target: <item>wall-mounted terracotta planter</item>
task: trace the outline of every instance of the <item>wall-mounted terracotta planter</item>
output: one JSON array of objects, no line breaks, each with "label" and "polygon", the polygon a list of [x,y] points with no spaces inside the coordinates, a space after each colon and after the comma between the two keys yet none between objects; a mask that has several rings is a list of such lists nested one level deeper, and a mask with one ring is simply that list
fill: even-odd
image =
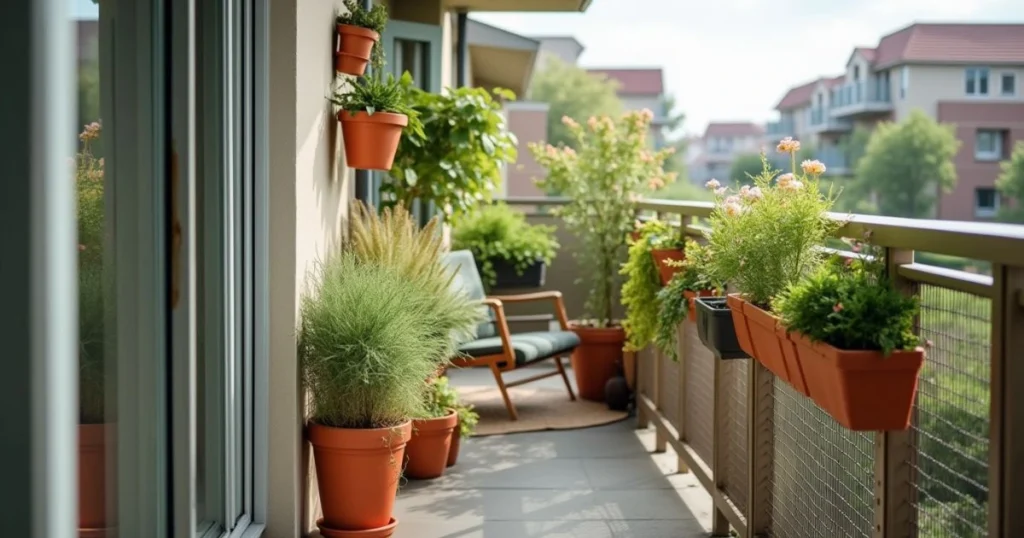
[{"label": "wall-mounted terracotta planter", "polygon": [[688,303],[688,321],[692,322],[696,322],[696,297],[711,297],[716,296],[716,290],[697,290],[699,291],[684,290],[683,294]]},{"label": "wall-mounted terracotta planter", "polygon": [[371,170],[390,170],[402,135],[402,130],[408,123],[407,115],[382,112],[376,112],[371,115],[364,111],[353,113],[343,110],[338,112],[338,118],[342,126],[347,165],[352,168]]},{"label": "wall-mounted terracotta planter", "polygon": [[405,477],[416,479],[433,479],[441,476],[447,465],[453,432],[459,422],[455,410],[449,410],[448,414],[442,417],[414,420],[412,424],[412,436],[406,449],[408,460],[405,470]]},{"label": "wall-mounted terracotta planter", "polygon": [[362,76],[371,58],[373,46],[380,40],[380,34],[375,31],[354,25],[340,24],[336,25],[338,36],[338,45],[335,51],[335,65],[336,71],[349,75]]},{"label": "wall-mounted terracotta planter", "polygon": [[685,258],[683,250],[680,248],[672,249],[654,249],[650,252],[657,266],[662,285],[667,285],[674,275],[679,272],[683,268],[670,266],[666,263],[669,259],[680,263]]},{"label": "wall-mounted terracotta planter", "polygon": [[105,537],[115,525],[107,521],[107,500],[108,496],[107,471],[107,442],[108,432],[112,435],[113,424],[81,424],[78,428],[78,482],[79,534],[80,538]]},{"label": "wall-mounted terracotta planter", "polygon": [[839,423],[850,430],[866,431],[904,430],[909,427],[919,376],[924,360],[924,350],[896,351],[887,356],[878,351],[853,351],[841,350],[827,344],[812,341],[797,333],[789,333],[788,337],[794,344],[807,377],[812,399]]},{"label": "wall-mounted terracotta planter", "polygon": [[576,347],[571,356],[571,363],[580,396],[591,401],[604,401],[607,381],[618,374],[618,366],[623,359],[623,349],[625,341],[625,332],[621,327],[599,328],[581,326],[573,324],[571,328],[579,337],[582,343]]},{"label": "wall-mounted terracotta planter", "polygon": [[715,357],[723,360],[747,358],[748,354],[742,349],[738,340],[738,334],[740,330],[746,331],[746,327],[736,324],[734,317],[726,303],[727,299],[720,297],[701,297],[696,299],[696,323],[698,336],[703,344],[713,353]]},{"label": "wall-mounted terracotta planter", "polygon": [[[318,524],[324,536],[348,536],[345,531],[378,531],[393,524],[392,514],[406,446],[412,434],[412,422],[391,428],[367,429],[334,428],[310,423],[307,432],[313,451],[321,504],[324,518]],[[390,536],[390,534],[374,534],[374,536]],[[358,534],[365,537],[371,534]]]}]

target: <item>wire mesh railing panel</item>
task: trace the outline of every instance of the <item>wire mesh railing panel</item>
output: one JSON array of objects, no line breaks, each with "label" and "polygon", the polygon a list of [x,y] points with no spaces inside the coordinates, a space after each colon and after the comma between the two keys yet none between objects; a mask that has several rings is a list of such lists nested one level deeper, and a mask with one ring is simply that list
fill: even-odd
[{"label": "wire mesh railing panel", "polygon": [[911,500],[917,512],[916,524],[920,538],[970,538],[987,536],[987,517],[990,399],[989,387],[990,377],[991,299],[930,285],[921,285],[920,290],[921,309],[918,331],[928,342],[927,357],[920,376],[912,438],[917,448],[910,461],[914,471],[915,492]]},{"label": "wire mesh railing panel", "polygon": [[681,388],[679,375],[680,371],[680,363],[663,354],[658,351],[657,355],[660,362],[659,379],[658,378],[660,399],[659,408],[668,419],[670,423],[678,429],[680,422],[680,405],[679,401]]},{"label": "wire mesh railing panel", "polygon": [[685,353],[684,368],[684,378],[685,416],[684,420],[685,438],[705,464],[711,467],[713,452],[714,370],[714,357],[700,341],[694,323],[684,323],[684,328],[682,341]]},{"label": "wire mesh railing panel", "polygon": [[773,383],[773,401],[774,463],[772,481],[772,522],[771,535],[780,538],[854,538],[871,536],[873,522],[874,434],[849,431],[838,424],[813,402],[776,377]]},{"label": "wire mesh railing panel", "polygon": [[722,425],[719,436],[721,461],[717,467],[722,476],[716,477],[721,481],[723,491],[736,506],[741,513],[745,513],[748,505],[747,491],[748,487],[747,424],[747,360],[730,360],[720,362],[719,401],[722,406]]}]

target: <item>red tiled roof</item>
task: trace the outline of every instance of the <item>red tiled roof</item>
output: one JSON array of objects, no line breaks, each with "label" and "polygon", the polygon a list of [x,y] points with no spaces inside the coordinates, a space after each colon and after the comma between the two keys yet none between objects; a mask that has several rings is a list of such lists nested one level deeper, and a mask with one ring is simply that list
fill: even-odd
[{"label": "red tiled roof", "polygon": [[704,136],[705,138],[712,136],[761,136],[764,132],[762,127],[752,122],[712,122],[708,124]]},{"label": "red tiled roof", "polygon": [[664,93],[663,77],[662,68],[652,68],[650,69],[588,69],[588,73],[603,75],[620,83],[619,93],[626,95],[660,95]]},{"label": "red tiled roof", "polygon": [[993,63],[1024,63],[1024,24],[915,24],[883,37],[878,45],[873,63],[875,68],[884,68],[904,63],[924,62],[929,63],[959,63],[964,62]]},{"label": "red tiled roof", "polygon": [[874,63],[876,57],[876,53],[878,49],[869,47],[855,47],[854,54],[859,53],[870,63]]},{"label": "red tiled roof", "polygon": [[790,89],[779,102],[774,109],[779,110],[786,110],[799,107],[810,103],[816,85],[820,82],[824,82],[829,89],[837,85],[844,79],[844,75],[840,75],[835,77],[823,77]]}]

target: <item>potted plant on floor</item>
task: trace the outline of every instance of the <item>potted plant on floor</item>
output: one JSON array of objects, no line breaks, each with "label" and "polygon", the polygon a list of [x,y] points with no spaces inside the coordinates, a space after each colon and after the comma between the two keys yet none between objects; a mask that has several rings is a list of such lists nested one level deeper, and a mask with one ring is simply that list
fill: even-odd
[{"label": "potted plant on floor", "polygon": [[559,192],[570,201],[554,211],[580,242],[576,255],[584,274],[582,281],[588,288],[585,317],[571,323],[582,342],[572,354],[571,361],[581,396],[589,400],[602,401],[607,380],[616,375],[618,366],[622,362],[625,332],[614,316],[615,295],[620,286],[617,268],[622,261],[624,238],[632,230],[635,208],[633,202],[644,193],[657,190],[675,179],[675,174],[663,171],[663,163],[673,150],[668,148],[655,152],[649,151],[647,142],[652,112],[646,111],[629,113],[616,120],[609,117],[592,118],[583,126],[567,117],[563,119],[575,141],[577,149],[531,143],[530,149],[538,163],[548,171],[546,177],[537,182],[544,190]]},{"label": "potted plant on floor", "polygon": [[446,468],[453,435],[457,427],[458,419],[457,410],[448,403],[450,399],[440,392],[448,389],[446,376],[431,381],[425,395],[425,403],[422,416],[413,420],[413,434],[407,448],[407,462],[405,474],[410,479],[433,479],[441,476]]},{"label": "potted plant on floor", "polygon": [[753,179],[754,186],[745,185],[737,192],[731,194],[712,182],[709,187],[716,188],[717,204],[711,216],[711,229],[707,236],[711,257],[711,272],[715,278],[735,285],[741,293],[728,295],[727,302],[734,321],[736,335],[742,350],[802,393],[807,394],[806,382],[798,364],[786,359],[795,356],[782,349],[790,343],[779,335],[778,319],[771,311],[771,301],[789,286],[813,273],[823,263],[824,255],[820,248],[839,226],[828,214],[833,202],[832,192],[822,194],[818,181],[826,166],[817,161],[804,161],[798,172],[795,154],[799,150],[800,142],[787,138],[779,143],[778,150],[790,156],[793,172],[777,176],[763,155],[763,172]]},{"label": "potted plant on floor", "polygon": [[909,428],[919,374],[925,355],[920,338],[912,332],[919,308],[916,298],[900,293],[886,276],[880,248],[867,253],[859,242],[854,249],[862,255],[844,260],[838,258],[822,267],[808,278],[792,285],[776,299],[773,306],[795,348],[797,359],[805,376],[811,398],[837,421],[848,429],[861,431],[901,430]]},{"label": "potted plant on floor", "polygon": [[631,238],[628,246],[627,259],[620,269],[620,274],[626,277],[621,288],[621,300],[626,312],[626,318],[622,324],[627,336],[625,350],[630,352],[640,350],[653,342],[659,314],[657,296],[661,289],[658,263],[652,252],[664,237],[674,235],[672,228],[665,222],[653,219],[641,224],[637,230],[637,236],[635,240]]},{"label": "potted plant on floor", "polygon": [[378,217],[360,205],[353,207],[350,240],[337,253],[315,264],[301,302],[298,352],[309,403],[308,438],[313,447],[323,518],[318,524],[324,536],[391,536],[397,521],[391,516],[405,449],[412,432],[411,417],[422,415],[427,380],[454,353],[457,338],[471,333],[482,317],[477,304],[449,287],[452,275],[441,263],[442,248],[435,220],[420,232],[404,209]]},{"label": "potted plant on floor", "polygon": [[[718,295],[718,291],[722,286],[714,282],[707,268],[708,252],[704,246],[691,239],[686,241],[686,257],[679,265],[679,270],[665,287],[658,292],[657,299],[658,313],[654,341],[660,350],[674,360],[678,360],[678,335],[679,325],[685,321],[696,322],[696,297],[710,297]],[[726,356],[721,358],[732,358],[728,348],[728,342],[723,345]],[[722,356],[721,349],[716,355]],[[733,345],[738,351],[738,344]]]},{"label": "potted plant on floor", "polygon": [[453,250],[468,250],[472,252],[485,286],[489,289],[501,289],[531,287],[539,287],[544,284],[546,267],[553,259],[559,246],[555,236],[555,226],[530,225],[521,211],[517,211],[502,203],[480,205],[478,209],[459,218],[452,230]]},{"label": "potted plant on floor", "polygon": [[422,136],[422,126],[415,111],[409,105],[409,94],[412,83],[411,75],[407,72],[397,79],[391,74],[383,75],[380,68],[375,68],[372,75],[353,80],[344,80],[329,100],[339,107],[336,118],[341,123],[347,164],[350,168],[373,170],[390,170],[404,129]]},{"label": "potted plant on floor", "polygon": [[335,68],[337,72],[358,76],[363,75],[372,55],[381,55],[379,41],[388,21],[387,9],[381,4],[376,4],[369,10],[364,9],[357,0],[345,0],[344,5],[347,12],[336,16],[336,29],[338,37],[335,54]]}]

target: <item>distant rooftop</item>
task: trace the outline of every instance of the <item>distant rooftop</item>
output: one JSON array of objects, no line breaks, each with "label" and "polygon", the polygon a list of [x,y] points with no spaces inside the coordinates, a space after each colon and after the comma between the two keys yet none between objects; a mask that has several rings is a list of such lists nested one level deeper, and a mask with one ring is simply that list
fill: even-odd
[{"label": "distant rooftop", "polygon": [[917,23],[883,37],[874,50],[874,58],[869,58],[875,68],[884,68],[907,63],[970,63],[974,62],[1024,64],[1024,24],[943,24]]},{"label": "distant rooftop", "polygon": [[664,93],[663,72],[661,68],[594,68],[586,70],[590,73],[602,75],[619,82],[619,93],[623,95],[642,95],[659,96]]},{"label": "distant rooftop", "polygon": [[839,75],[834,77],[823,77],[792,88],[787,92],[775,107],[776,110],[785,110],[802,107],[810,103],[815,88],[818,84],[823,82],[828,89],[840,84],[846,75]]},{"label": "distant rooftop", "polygon": [[745,136],[761,136],[764,132],[763,127],[752,122],[710,122],[707,127],[704,134],[704,138],[712,136],[732,136],[736,137]]}]

